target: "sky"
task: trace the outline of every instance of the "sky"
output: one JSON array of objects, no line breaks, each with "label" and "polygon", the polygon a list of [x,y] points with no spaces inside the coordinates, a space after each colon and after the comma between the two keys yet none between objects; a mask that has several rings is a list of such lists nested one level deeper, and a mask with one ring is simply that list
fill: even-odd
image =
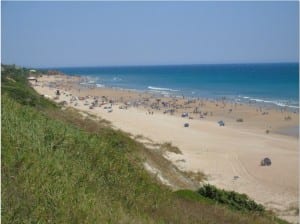
[{"label": "sky", "polygon": [[129,65],[193,64],[293,62],[299,62],[299,10],[298,2],[162,2],[18,2],[2,2],[1,17],[1,63],[32,67],[100,66]]}]

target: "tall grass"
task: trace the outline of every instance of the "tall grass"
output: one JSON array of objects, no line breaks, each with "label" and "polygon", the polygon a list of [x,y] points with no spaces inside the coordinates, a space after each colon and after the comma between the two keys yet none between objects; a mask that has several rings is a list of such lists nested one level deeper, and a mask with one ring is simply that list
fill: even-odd
[{"label": "tall grass", "polygon": [[[2,199],[4,203],[2,207],[2,216],[7,223],[22,223],[24,219],[30,222],[46,221],[59,223],[82,222],[90,223],[96,220],[103,222],[115,221],[129,218],[133,214],[139,216],[141,208],[148,210],[154,209],[171,192],[165,191],[160,191],[160,187],[152,181],[139,165],[138,159],[133,156],[129,159],[131,141],[123,142],[123,138],[118,138],[116,133],[112,133],[110,138],[87,133],[81,130],[64,125],[63,122],[51,120],[28,107],[20,106],[4,95],[2,99],[2,174]],[[98,215],[100,211],[104,214]],[[124,217],[119,217],[120,213]]]}]

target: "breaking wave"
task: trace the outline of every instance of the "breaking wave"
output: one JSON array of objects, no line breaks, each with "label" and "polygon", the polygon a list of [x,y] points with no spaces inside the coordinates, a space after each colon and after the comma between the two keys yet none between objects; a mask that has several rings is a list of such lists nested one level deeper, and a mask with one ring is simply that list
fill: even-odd
[{"label": "breaking wave", "polygon": [[167,88],[158,87],[148,86],[148,89],[160,91],[169,91],[173,92],[180,91],[178,90]]},{"label": "breaking wave", "polygon": [[273,104],[278,106],[283,107],[298,108],[299,110],[299,105],[296,103],[289,102],[277,100],[264,100],[266,99],[253,98],[249,96],[240,96],[238,97],[242,98],[246,100],[253,101],[260,103],[266,103]]}]

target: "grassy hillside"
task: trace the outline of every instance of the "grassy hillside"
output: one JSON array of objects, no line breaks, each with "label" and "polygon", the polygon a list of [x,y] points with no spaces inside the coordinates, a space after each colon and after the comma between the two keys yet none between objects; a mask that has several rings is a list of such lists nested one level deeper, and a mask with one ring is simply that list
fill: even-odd
[{"label": "grassy hillside", "polygon": [[141,150],[147,150],[142,144],[135,141],[123,132],[111,129],[105,121],[95,121],[89,118],[83,118],[76,111],[70,110],[62,111],[59,107],[35,93],[28,85],[26,79],[29,70],[10,67],[5,67],[2,77],[2,96],[1,100],[2,110],[1,154],[2,158],[2,187],[2,223],[223,223],[283,223],[272,216],[261,212],[241,212],[216,203],[191,191],[174,192],[158,183],[144,170],[142,163]]}]

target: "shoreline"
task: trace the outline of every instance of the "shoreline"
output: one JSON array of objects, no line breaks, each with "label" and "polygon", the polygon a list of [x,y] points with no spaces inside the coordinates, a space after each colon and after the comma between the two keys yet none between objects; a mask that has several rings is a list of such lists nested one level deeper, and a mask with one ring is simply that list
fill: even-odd
[{"label": "shoreline", "polygon": [[[290,220],[296,220],[295,210],[298,205],[298,164],[299,160],[298,145],[298,138],[277,133],[277,131],[287,127],[294,127],[299,124],[298,113],[286,111],[282,112],[274,109],[257,108],[252,106],[241,104],[236,105],[220,101],[202,100],[195,102],[187,102],[192,100],[160,97],[160,99],[148,93],[136,93],[126,90],[116,90],[99,88],[95,89],[78,88],[79,78],[67,76],[45,76],[38,78],[38,83],[31,83],[37,92],[51,99],[55,98],[55,89],[61,89],[61,95],[55,102],[65,101],[65,105],[94,114],[112,122],[115,127],[135,135],[142,135],[151,139],[156,142],[171,142],[181,150],[183,154],[168,153],[164,155],[179,168],[188,171],[202,171],[208,176],[208,182],[221,188],[247,194],[256,201],[273,210],[280,216]],[[272,165],[268,167],[260,167],[260,160],[266,156],[272,158]],[[90,109],[95,99],[106,104],[94,106]],[[225,120],[225,127],[219,127],[217,120]],[[192,113],[197,106],[201,113]],[[180,117],[185,111],[189,113],[187,117]],[[188,128],[183,127],[183,123],[190,123]],[[243,122],[237,122],[238,117],[242,117]],[[52,82],[56,82],[56,86],[48,86]],[[172,116],[168,111],[175,109]],[[84,100],[75,99],[80,97]],[[265,130],[269,130],[268,135]]]},{"label": "shoreline", "polygon": [[[116,87],[96,87],[94,83],[93,86],[85,86],[80,84],[83,80],[87,82],[83,76],[75,75],[68,75],[61,73],[57,75],[46,75],[51,81],[49,86],[55,88],[59,88],[75,95],[84,97],[91,95],[100,96],[102,92],[112,98],[112,101],[123,103],[127,100],[133,104],[128,106],[138,107],[140,109],[148,110],[149,105],[143,108],[144,105],[139,106],[138,104],[143,102],[139,99],[144,96],[150,99],[159,99],[162,101],[173,101],[171,100],[182,101],[178,103],[183,105],[183,101],[198,102],[200,107],[204,105],[209,104],[203,113],[213,113],[213,116],[205,116],[201,118],[214,121],[225,119],[232,125],[247,129],[259,126],[260,130],[263,127],[265,132],[275,133],[292,137],[299,138],[299,110],[292,108],[273,105],[272,106],[265,104],[249,102],[235,102],[225,97],[215,98],[217,99],[195,97],[197,98],[191,98],[184,96],[178,96],[166,95],[159,93],[146,90],[125,89]],[[242,116],[247,116],[249,111],[255,112],[255,119],[259,119],[256,121],[252,120],[249,122]],[[277,114],[275,124],[273,118],[271,122],[267,119],[269,114],[274,112]],[[183,109],[182,107],[180,112],[171,114],[179,116],[189,108]],[[52,83],[54,79],[56,79],[57,85],[53,86]],[[240,113],[232,113],[237,107]],[[265,115],[264,119],[260,119],[259,115]],[[169,108],[160,108],[155,112],[162,112],[158,110]],[[119,97],[124,94],[130,97]],[[242,119],[243,121],[238,123],[237,119]],[[64,83],[59,83],[62,79]],[[190,105],[194,108],[198,106]],[[190,114],[194,113],[190,110]]]},{"label": "shoreline", "polygon": [[[185,99],[192,100],[197,100],[201,99],[219,101],[224,99],[230,103],[239,103],[261,107],[270,109],[283,110],[287,110],[292,112],[299,113],[300,108],[299,104],[295,105],[292,105],[291,100],[284,100],[268,99],[265,97],[250,96],[240,95],[235,96],[221,95],[208,95],[204,96],[198,95],[194,95],[193,90],[191,94],[179,89],[172,89],[164,87],[148,86],[147,88],[141,89],[125,88],[113,86],[106,86],[102,84],[97,83],[98,78],[92,76],[86,75],[81,75],[65,74],[68,76],[73,76],[80,77],[84,82],[79,84],[85,84],[93,88],[97,88],[114,89],[124,91],[129,90],[135,92],[142,93],[157,94],[158,97],[162,97],[181,98],[184,96]],[[174,94],[179,92],[179,95]]]}]

